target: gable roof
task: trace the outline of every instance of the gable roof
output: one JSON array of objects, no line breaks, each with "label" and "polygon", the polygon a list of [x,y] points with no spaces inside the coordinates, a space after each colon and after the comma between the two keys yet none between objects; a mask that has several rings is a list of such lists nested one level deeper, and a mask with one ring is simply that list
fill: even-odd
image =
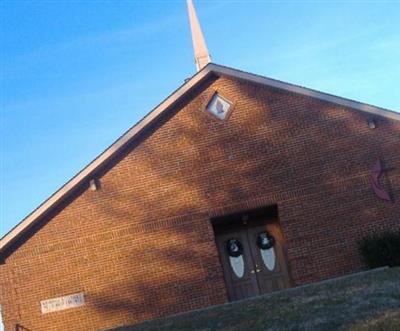
[{"label": "gable roof", "polygon": [[94,172],[114,156],[136,137],[149,125],[159,118],[162,113],[167,110],[196,87],[209,76],[213,74],[217,76],[226,76],[244,80],[263,85],[291,92],[348,107],[361,111],[395,120],[400,121],[400,114],[386,109],[332,95],[296,85],[246,72],[216,64],[210,63],[200,71],[189,79],[136,124],[126,132],[102,153],[81,171],[45,201],[41,205],[25,218],[5,235],[0,239],[0,254],[2,254],[23,234],[39,221],[44,214],[56,206],[67,197],[71,191],[90,179]]}]

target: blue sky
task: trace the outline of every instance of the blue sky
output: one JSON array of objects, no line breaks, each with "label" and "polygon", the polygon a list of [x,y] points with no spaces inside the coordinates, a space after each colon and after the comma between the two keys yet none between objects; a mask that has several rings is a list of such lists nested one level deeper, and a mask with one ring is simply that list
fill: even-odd
[{"label": "blue sky", "polygon": [[[0,9],[1,17],[1,146],[0,237],[8,231],[176,88],[188,77],[195,73],[193,54],[185,1],[12,1],[2,0]],[[198,14],[214,62],[394,110],[400,110],[400,1],[210,1],[195,1]]]}]

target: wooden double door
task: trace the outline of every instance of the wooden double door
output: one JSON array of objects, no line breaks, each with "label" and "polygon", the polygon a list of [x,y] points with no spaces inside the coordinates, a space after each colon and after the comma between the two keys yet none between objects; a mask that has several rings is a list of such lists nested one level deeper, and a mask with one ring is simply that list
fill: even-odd
[{"label": "wooden double door", "polygon": [[278,222],[273,220],[260,220],[258,221],[242,221],[229,224],[223,227],[219,227],[216,233],[216,241],[220,256],[230,300],[237,300],[270,292],[277,290],[286,288],[290,286],[289,274],[285,256],[284,238]]}]

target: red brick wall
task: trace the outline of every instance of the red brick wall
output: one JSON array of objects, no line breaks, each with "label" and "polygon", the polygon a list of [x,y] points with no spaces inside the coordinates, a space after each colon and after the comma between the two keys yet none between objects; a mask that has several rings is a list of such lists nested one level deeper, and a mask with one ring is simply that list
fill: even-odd
[{"label": "red brick wall", "polygon": [[[208,82],[157,124],[147,130],[146,134],[100,175],[101,190],[95,191],[83,189],[57,210],[43,220],[41,228],[18,247],[0,267],[1,300],[7,330],[14,330],[17,322],[29,330],[97,330],[226,302],[226,291],[209,217],[277,203],[281,225],[286,238],[291,276],[295,284],[303,284],[360,270],[362,265],[356,242],[366,235],[400,228],[400,122],[378,117],[376,130],[369,129],[366,121],[368,114],[289,93],[226,78],[221,78]],[[385,165],[395,168],[384,181],[384,185],[391,188],[396,203],[383,202],[373,195],[369,182],[369,171],[378,156],[382,158]],[[41,315],[39,301],[84,291],[86,303],[83,307]],[[220,122],[204,112],[205,105],[215,90],[237,104],[228,121]]]}]

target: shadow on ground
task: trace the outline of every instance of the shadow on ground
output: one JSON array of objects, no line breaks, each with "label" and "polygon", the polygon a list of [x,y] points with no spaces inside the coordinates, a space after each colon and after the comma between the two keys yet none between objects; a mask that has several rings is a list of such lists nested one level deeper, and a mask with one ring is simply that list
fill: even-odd
[{"label": "shadow on ground", "polygon": [[113,331],[163,331],[172,330],[181,331],[185,330],[202,331],[235,331],[250,330],[255,331],[296,330],[331,331],[335,330],[352,331],[400,330],[400,268],[394,268],[364,273],[345,278],[303,287],[295,288],[251,299],[178,315],[168,318],[155,320],[128,327],[113,329]]}]

